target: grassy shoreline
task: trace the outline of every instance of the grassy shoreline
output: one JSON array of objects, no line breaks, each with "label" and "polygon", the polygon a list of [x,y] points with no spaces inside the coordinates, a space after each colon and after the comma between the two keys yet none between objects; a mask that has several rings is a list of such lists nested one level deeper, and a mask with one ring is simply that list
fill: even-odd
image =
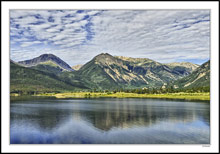
[{"label": "grassy shoreline", "polygon": [[68,92],[64,93],[49,93],[34,95],[37,96],[50,96],[62,99],[63,98],[106,98],[104,97],[113,98],[156,98],[173,99],[177,99],[194,100],[210,100],[210,93],[186,93],[182,92],[176,93],[156,94],[144,94],[128,93],[122,92],[112,93],[108,93],[90,92]]}]

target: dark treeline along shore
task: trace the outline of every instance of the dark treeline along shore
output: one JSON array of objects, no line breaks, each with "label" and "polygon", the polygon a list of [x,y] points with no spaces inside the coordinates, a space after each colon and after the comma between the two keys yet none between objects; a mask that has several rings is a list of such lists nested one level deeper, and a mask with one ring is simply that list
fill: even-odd
[{"label": "dark treeline along shore", "polygon": [[192,93],[197,92],[210,92],[210,60],[201,65],[199,65],[187,62],[176,63],[169,63],[163,64],[147,58],[136,58],[117,56],[113,56],[107,53],[103,53],[96,56],[90,61],[83,65],[71,66],[58,57],[52,54],[44,54],[33,59],[17,62],[10,60],[10,91],[11,95],[15,95],[53,93],[76,92],[87,92],[114,93],[121,92],[143,94],[175,93],[180,92]]}]

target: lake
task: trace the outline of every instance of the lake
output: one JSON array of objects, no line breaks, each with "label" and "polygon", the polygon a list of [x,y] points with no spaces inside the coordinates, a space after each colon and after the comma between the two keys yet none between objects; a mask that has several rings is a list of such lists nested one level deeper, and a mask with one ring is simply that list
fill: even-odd
[{"label": "lake", "polygon": [[158,99],[112,98],[96,98],[92,99],[43,99],[11,101],[10,108],[10,143],[13,144],[210,144],[210,106],[209,102],[195,101],[172,100]]}]

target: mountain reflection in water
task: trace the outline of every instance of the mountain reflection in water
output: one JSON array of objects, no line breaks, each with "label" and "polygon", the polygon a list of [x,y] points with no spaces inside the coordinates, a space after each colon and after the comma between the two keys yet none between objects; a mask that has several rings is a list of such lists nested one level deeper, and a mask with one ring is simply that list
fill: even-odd
[{"label": "mountain reflection in water", "polygon": [[195,102],[153,99],[126,99],[104,98],[102,99],[83,99],[61,100],[16,101],[11,103],[11,122],[10,131],[11,143],[151,143],[155,144],[166,143],[193,143],[202,144],[209,143],[209,130],[210,120],[209,103],[205,102]]}]

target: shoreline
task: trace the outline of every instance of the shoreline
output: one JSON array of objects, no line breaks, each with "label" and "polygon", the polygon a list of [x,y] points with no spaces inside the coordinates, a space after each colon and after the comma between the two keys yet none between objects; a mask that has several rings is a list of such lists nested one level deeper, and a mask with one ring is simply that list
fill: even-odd
[{"label": "shoreline", "polygon": [[67,92],[63,93],[49,93],[34,95],[32,96],[45,96],[54,97],[58,99],[67,98],[149,98],[168,99],[173,99],[192,100],[201,100],[210,101],[210,93],[184,93],[182,92],[178,93],[174,93],[156,94],[145,94],[127,93],[123,92],[111,93],[107,93],[89,92]]}]

